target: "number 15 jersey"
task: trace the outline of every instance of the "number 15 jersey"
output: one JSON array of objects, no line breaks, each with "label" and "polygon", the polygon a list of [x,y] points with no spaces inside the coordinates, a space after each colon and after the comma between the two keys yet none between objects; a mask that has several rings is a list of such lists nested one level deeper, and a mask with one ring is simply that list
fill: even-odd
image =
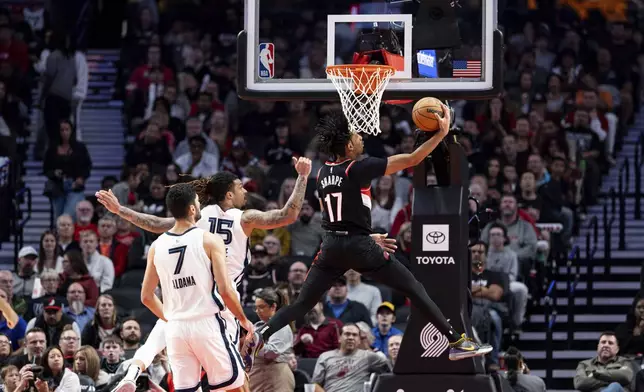
[{"label": "number 15 jersey", "polygon": [[320,168],[317,178],[317,192],[321,202],[323,213],[323,219],[322,226],[324,230],[347,232],[351,234],[371,234],[371,181],[385,174],[388,160],[370,157],[362,160],[347,160],[336,162],[327,162]]},{"label": "number 15 jersey", "polygon": [[214,204],[201,208],[201,219],[197,222],[197,226],[202,229],[208,231],[221,237],[226,247],[226,264],[230,278],[236,287],[240,284],[243,277],[244,270],[250,262],[250,252],[249,239],[244,232],[241,223],[242,210],[234,208],[223,211],[219,205]]}]

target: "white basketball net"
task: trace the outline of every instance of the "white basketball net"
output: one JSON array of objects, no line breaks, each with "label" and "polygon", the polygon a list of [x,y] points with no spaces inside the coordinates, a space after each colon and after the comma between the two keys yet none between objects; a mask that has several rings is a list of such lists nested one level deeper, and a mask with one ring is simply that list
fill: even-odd
[{"label": "white basketball net", "polygon": [[351,133],[363,132],[376,135],[381,132],[379,125],[380,115],[379,109],[382,97],[390,79],[395,71],[393,67],[377,65],[348,65],[344,66],[332,66],[327,68],[326,72],[336,88],[339,94],[343,111],[349,123]]}]

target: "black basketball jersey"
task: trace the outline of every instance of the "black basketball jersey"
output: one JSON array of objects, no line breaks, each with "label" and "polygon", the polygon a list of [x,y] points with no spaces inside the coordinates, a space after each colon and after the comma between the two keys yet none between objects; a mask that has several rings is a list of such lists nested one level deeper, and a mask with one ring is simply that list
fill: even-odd
[{"label": "black basketball jersey", "polygon": [[317,180],[317,192],[322,204],[323,218],[322,226],[324,230],[337,231],[343,231],[353,234],[372,234],[371,221],[371,180],[384,175],[387,165],[387,159],[374,158],[370,157],[359,161],[353,160],[347,160],[336,162],[326,162],[319,170]]}]

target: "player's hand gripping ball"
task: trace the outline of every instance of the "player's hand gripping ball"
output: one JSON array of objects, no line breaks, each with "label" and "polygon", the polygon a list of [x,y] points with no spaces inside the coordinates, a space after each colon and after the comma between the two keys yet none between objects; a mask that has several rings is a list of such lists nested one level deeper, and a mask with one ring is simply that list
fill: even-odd
[{"label": "player's hand gripping ball", "polygon": [[444,105],[438,99],[431,97],[427,97],[419,100],[414,106],[412,112],[412,118],[418,129],[431,132],[438,131],[440,128],[440,119],[446,116],[443,109]]}]

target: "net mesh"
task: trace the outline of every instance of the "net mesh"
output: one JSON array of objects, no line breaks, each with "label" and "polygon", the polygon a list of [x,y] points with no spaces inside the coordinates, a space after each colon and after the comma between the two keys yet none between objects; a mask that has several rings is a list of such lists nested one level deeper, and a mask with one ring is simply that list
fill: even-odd
[{"label": "net mesh", "polygon": [[380,134],[380,116],[379,109],[383,94],[391,77],[395,71],[393,67],[381,65],[337,65],[327,67],[326,72],[336,88],[339,94],[343,111],[347,119],[352,132],[363,132],[375,135]]}]

